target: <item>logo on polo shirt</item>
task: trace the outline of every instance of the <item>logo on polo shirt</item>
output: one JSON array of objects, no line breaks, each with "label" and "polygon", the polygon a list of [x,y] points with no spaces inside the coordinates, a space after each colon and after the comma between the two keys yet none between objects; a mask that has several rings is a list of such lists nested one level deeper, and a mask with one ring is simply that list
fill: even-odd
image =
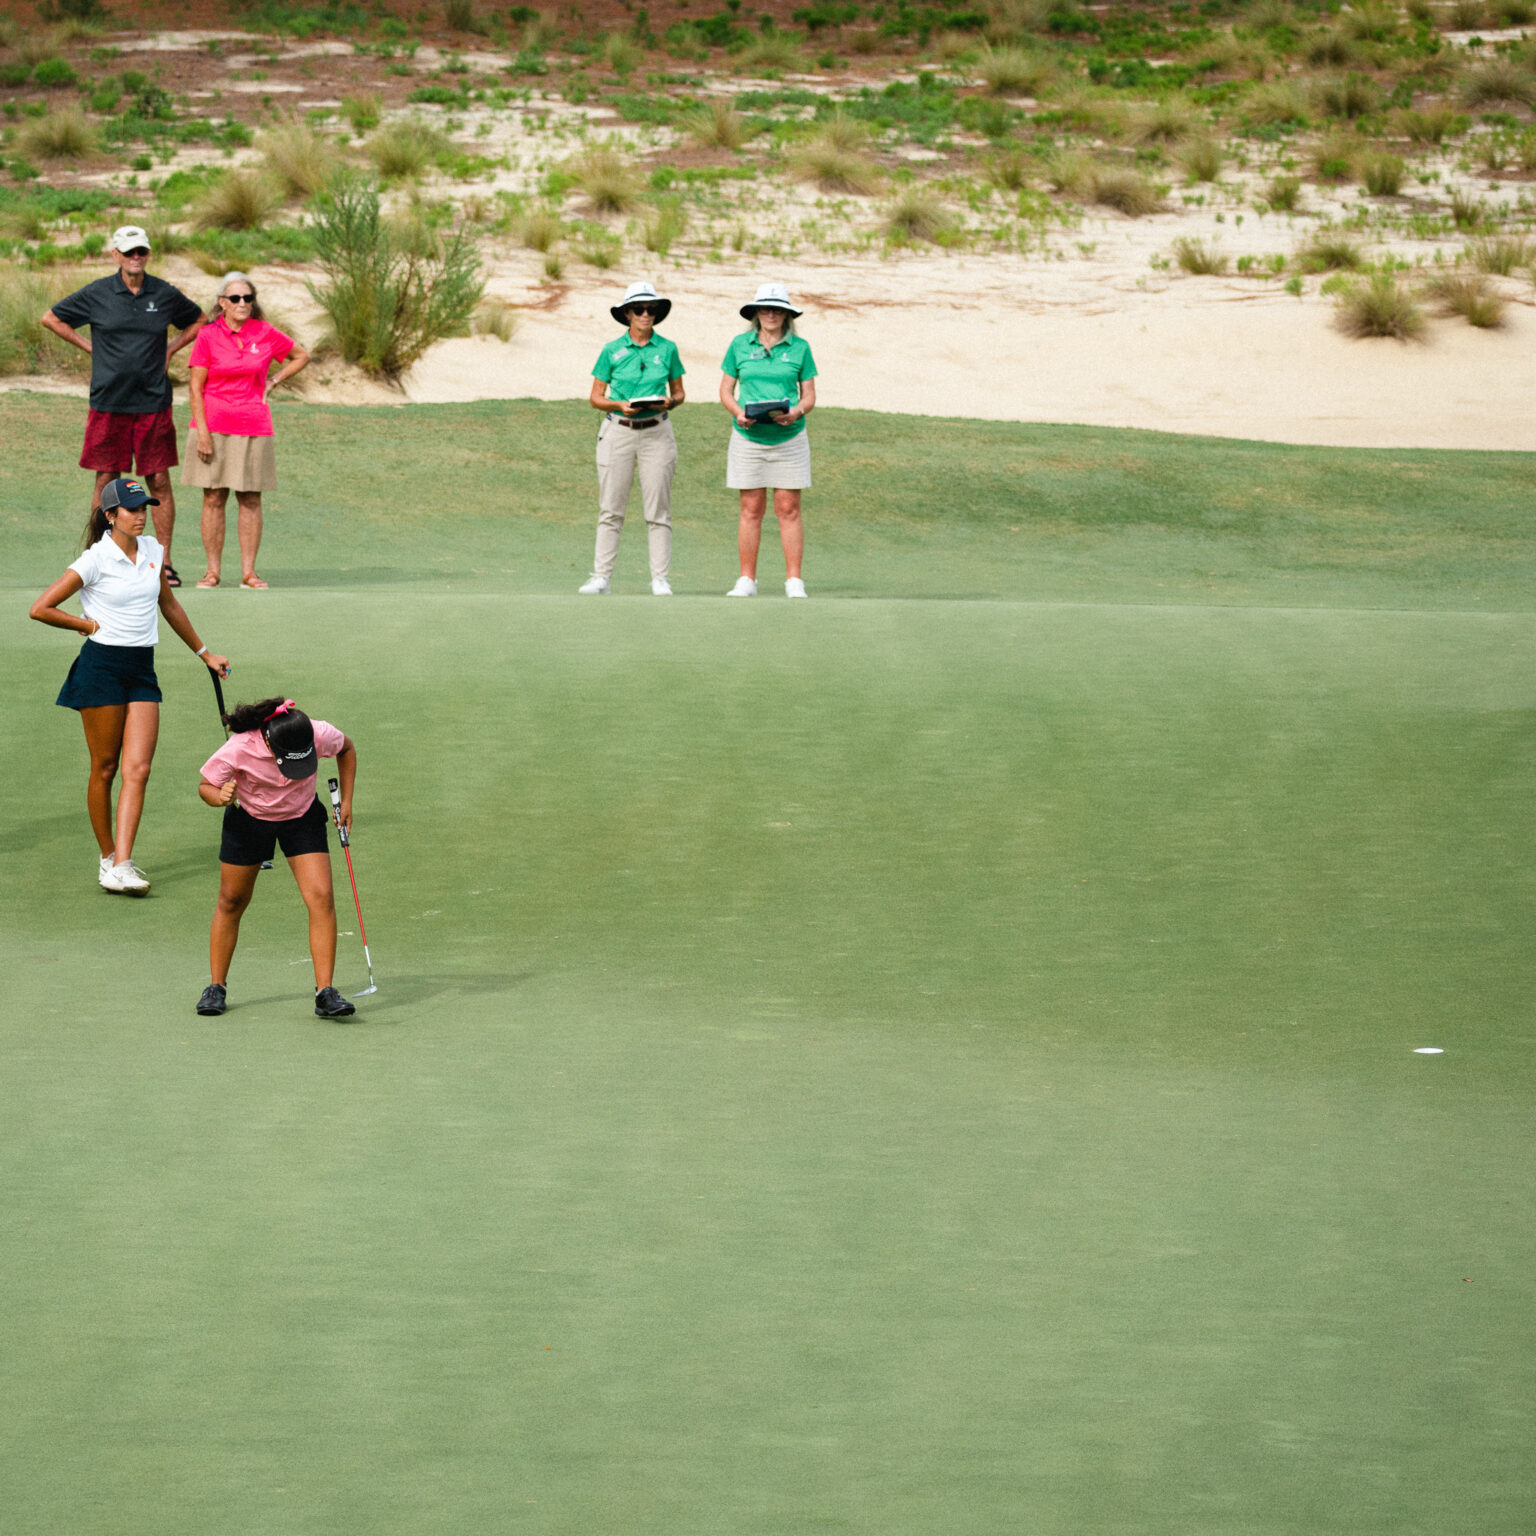
[{"label": "logo on polo shirt", "polygon": [[157,306],[154,300],[150,298],[145,307],[146,312],[157,312]]}]

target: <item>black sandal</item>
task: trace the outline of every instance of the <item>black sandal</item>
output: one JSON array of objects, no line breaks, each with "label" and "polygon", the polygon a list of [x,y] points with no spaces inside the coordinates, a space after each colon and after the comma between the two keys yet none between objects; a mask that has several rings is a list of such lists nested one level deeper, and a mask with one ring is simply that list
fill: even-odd
[{"label": "black sandal", "polygon": [[175,568],[168,563],[164,568],[164,575],[167,585],[173,588],[179,588],[182,584],[181,579]]}]

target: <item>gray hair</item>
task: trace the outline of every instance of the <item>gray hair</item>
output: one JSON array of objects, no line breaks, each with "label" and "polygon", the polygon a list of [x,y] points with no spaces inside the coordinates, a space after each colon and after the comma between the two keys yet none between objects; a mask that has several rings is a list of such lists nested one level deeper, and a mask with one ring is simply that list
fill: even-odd
[{"label": "gray hair", "polygon": [[221,312],[219,304],[219,300],[227,295],[228,287],[235,282],[242,282],[249,287],[255,300],[251,307],[251,318],[260,320],[264,318],[259,301],[256,284],[246,273],[236,270],[226,273],[208,310],[207,317],[210,321],[218,317]]}]

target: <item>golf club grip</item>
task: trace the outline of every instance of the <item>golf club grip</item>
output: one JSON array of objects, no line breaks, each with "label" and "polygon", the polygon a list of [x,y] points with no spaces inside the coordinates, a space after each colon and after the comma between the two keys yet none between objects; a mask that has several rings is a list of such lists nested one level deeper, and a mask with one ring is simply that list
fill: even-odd
[{"label": "golf club grip", "polygon": [[349,849],[349,835],[348,830],[340,820],[340,800],[338,779],[330,778],[328,783],[333,809],[333,816],[338,832],[340,842],[344,849]]},{"label": "golf club grip", "polygon": [[221,722],[225,727],[228,735],[228,719],[220,676],[217,670],[213,668],[208,668],[209,674],[212,680]]}]

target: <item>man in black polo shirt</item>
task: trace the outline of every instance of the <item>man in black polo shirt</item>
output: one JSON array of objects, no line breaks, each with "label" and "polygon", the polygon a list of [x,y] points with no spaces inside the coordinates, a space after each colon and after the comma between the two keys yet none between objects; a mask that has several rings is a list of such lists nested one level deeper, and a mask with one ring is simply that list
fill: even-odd
[{"label": "man in black polo shirt", "polygon": [[[91,508],[94,514],[103,487],[111,480],[136,470],[160,504],[153,508],[155,535],[165,552],[165,575],[171,587],[181,585],[170,559],[176,508],[169,470],[179,462],[167,361],[193,340],[204,319],[198,306],[172,285],[145,272],[151,246],[144,229],[129,225],[114,232],[109,248],[120,271],[88,285],[58,302],[42,318],[42,325],[92,356],[90,400],[81,467],[97,472]],[[180,334],[168,343],[167,328],[175,326]],[[80,326],[90,326],[89,340],[77,333]]]}]

